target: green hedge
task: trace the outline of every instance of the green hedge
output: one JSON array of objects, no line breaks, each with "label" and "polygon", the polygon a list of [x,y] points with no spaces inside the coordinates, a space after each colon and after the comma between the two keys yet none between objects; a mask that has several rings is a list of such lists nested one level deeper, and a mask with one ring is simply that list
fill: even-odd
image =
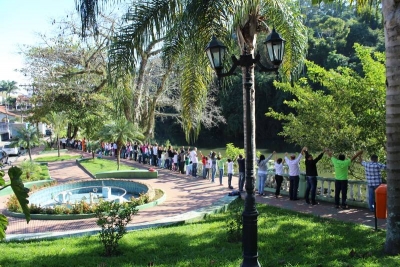
[{"label": "green hedge", "polygon": [[122,178],[129,179],[133,178],[146,179],[151,179],[156,178],[158,177],[158,173],[157,171],[151,172],[147,170],[122,170],[118,171],[113,171],[101,172],[94,174],[95,178]]}]

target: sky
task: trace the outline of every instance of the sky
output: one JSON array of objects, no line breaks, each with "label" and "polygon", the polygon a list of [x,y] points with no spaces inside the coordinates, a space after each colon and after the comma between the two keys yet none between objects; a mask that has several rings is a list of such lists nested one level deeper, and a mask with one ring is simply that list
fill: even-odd
[{"label": "sky", "polygon": [[0,0],[0,80],[16,81],[17,85],[30,84],[23,76],[13,70],[23,68],[23,57],[18,54],[19,47],[24,44],[33,45],[38,44],[40,40],[37,34],[40,33],[52,32],[52,27],[51,22],[55,19],[65,17],[69,13],[75,11],[75,0]]}]

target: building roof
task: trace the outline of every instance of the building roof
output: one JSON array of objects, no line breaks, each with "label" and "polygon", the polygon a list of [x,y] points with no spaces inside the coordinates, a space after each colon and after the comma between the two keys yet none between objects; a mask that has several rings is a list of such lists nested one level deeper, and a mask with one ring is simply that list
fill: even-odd
[{"label": "building roof", "polygon": [[0,113],[5,114],[9,114],[7,115],[17,117],[18,115],[9,111],[10,110],[6,111],[6,106],[4,106],[0,105]]}]

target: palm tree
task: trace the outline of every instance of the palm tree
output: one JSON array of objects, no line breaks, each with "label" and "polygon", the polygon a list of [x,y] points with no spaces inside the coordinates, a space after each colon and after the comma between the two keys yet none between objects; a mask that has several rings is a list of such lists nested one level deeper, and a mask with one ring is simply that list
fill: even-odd
[{"label": "palm tree", "polygon": [[40,138],[39,137],[37,129],[29,124],[26,128],[23,128],[18,131],[18,138],[20,138],[16,142],[17,145],[26,149],[27,149],[30,161],[32,161],[31,150],[34,146],[37,146],[42,144],[42,142]]},{"label": "palm tree", "polygon": [[6,92],[6,109],[7,123],[8,121],[8,105],[10,94],[16,90],[19,89],[17,85],[17,82],[13,81],[4,81],[4,80],[0,82],[0,91],[5,92]]},{"label": "palm tree", "polygon": [[122,146],[129,142],[135,142],[133,141],[141,142],[145,138],[139,130],[136,125],[128,121],[123,117],[110,124],[105,125],[100,130],[98,134],[101,140],[105,140],[109,142],[116,142],[117,146],[117,170],[119,170],[120,164],[120,153]]},{"label": "palm tree", "polygon": [[400,207],[399,203],[400,193],[400,168],[400,159],[398,153],[399,150],[398,145],[400,142],[400,113],[398,107],[400,104],[400,62],[398,59],[400,56],[400,40],[398,31],[396,30],[400,25],[400,21],[396,16],[400,11],[400,7],[396,1],[391,1],[383,0],[382,6],[384,21],[386,56],[386,83],[387,87],[386,108],[386,136],[387,142],[386,146],[387,152],[387,207],[388,211],[386,239],[385,246],[385,252],[392,255],[400,254]]},{"label": "palm tree", "polygon": [[53,111],[46,116],[46,118],[52,127],[52,130],[56,136],[57,147],[58,153],[58,157],[60,157],[60,147],[59,136],[62,130],[66,127],[68,120],[67,114],[65,112],[61,112],[57,113]]},{"label": "palm tree", "polygon": [[[204,52],[205,46],[214,35],[233,48],[232,40],[234,36],[239,46],[241,55],[250,55],[254,58],[258,35],[269,32],[268,25],[277,29],[287,41],[285,58],[281,73],[288,78],[296,77],[304,61],[307,43],[306,31],[292,1],[274,0],[259,0],[237,1],[233,0],[215,1],[191,1],[151,0],[149,1],[137,1],[131,12],[127,13],[126,18],[133,18],[131,24],[123,28],[113,45],[118,48],[111,53],[111,61],[118,66],[135,66],[138,52],[148,43],[155,39],[164,39],[164,61],[168,64],[179,61],[181,77],[181,110],[182,125],[188,141],[196,139],[200,129],[200,120],[211,78],[211,70]],[[243,79],[243,90],[244,141],[247,161],[253,165],[251,154],[256,156],[255,127],[246,130],[247,125],[255,125],[255,79],[254,64],[250,68],[242,67]],[[249,169],[246,176],[253,180],[246,182],[246,189],[251,196],[246,198],[245,209],[243,216],[244,224],[243,233],[252,235],[247,245],[243,245],[244,265],[258,266],[257,253],[257,239],[254,235],[257,231],[256,218],[258,213],[255,208],[254,188],[254,169]],[[84,32],[85,26],[96,25],[97,0],[80,0],[78,9],[81,13]],[[246,110],[246,103],[250,103],[250,110]]]},{"label": "palm tree", "polygon": [[[283,74],[288,77],[299,70],[291,67],[300,67],[305,55],[306,41],[305,27],[301,23],[300,16],[290,8],[289,1],[287,3],[277,0],[227,1],[166,1],[153,1],[136,1],[130,12],[125,16],[129,24],[122,28],[113,43],[110,55],[111,61],[111,69],[130,71],[134,70],[140,56],[140,52],[147,48],[147,45],[157,40],[163,39],[164,60],[168,65],[179,60],[181,77],[182,124],[188,141],[195,139],[200,129],[200,120],[210,82],[212,82],[210,69],[204,51],[205,44],[215,35],[225,43],[232,44],[232,36],[236,36],[242,53],[254,54],[258,34],[267,31],[266,24],[273,26],[287,39],[286,56],[283,67]],[[98,1],[90,0],[79,0],[77,6],[81,14],[84,28],[95,24]],[[251,75],[254,82],[254,71]]]}]

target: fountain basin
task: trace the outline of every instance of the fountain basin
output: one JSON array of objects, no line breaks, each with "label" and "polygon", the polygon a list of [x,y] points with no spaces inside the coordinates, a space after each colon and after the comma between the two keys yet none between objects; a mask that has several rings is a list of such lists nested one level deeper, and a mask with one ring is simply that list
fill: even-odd
[{"label": "fountain basin", "polygon": [[101,199],[108,201],[118,201],[120,202],[129,201],[132,196],[135,197],[142,193],[147,193],[151,199],[155,197],[154,189],[150,186],[143,183],[125,180],[111,179],[102,179],[98,180],[92,180],[63,184],[46,188],[36,192],[30,195],[29,200],[31,204],[39,205],[45,207],[62,204],[73,204],[82,200],[84,200],[88,203],[97,202]]}]

